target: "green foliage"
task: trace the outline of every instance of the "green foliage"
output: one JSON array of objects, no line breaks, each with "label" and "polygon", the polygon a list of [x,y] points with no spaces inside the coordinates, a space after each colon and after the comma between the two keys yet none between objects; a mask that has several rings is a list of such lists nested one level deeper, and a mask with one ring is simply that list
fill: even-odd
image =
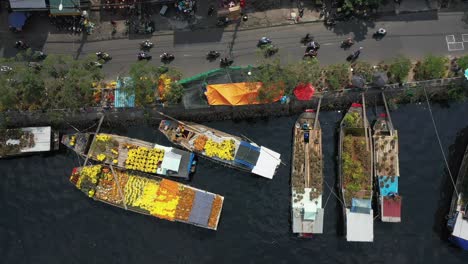
[{"label": "green foliage", "polygon": [[463,56],[457,59],[457,63],[460,68],[464,71],[467,69],[468,69],[468,55],[464,55],[466,56]]},{"label": "green foliage", "polygon": [[363,61],[358,61],[352,66],[353,70],[353,74],[356,75],[362,76],[366,81],[367,82],[371,82],[373,77],[374,69],[371,64],[368,63]]},{"label": "green foliage", "polygon": [[377,8],[379,5],[383,3],[383,0],[344,0],[342,5],[341,8],[344,13],[348,15],[350,15],[355,13],[359,14],[363,13],[363,12],[373,8]]},{"label": "green foliage", "polygon": [[355,112],[351,112],[353,113],[347,113],[344,118],[343,121],[344,125],[347,127],[359,127],[363,126],[361,124],[362,121],[360,116],[359,113]]},{"label": "green foliage", "polygon": [[455,85],[451,85],[450,87],[449,85],[447,92],[448,98],[449,100],[458,101],[464,101],[466,98],[466,88],[460,85],[456,86]]},{"label": "green foliage", "polygon": [[398,82],[398,83],[406,81],[406,79],[408,76],[409,72],[411,68],[411,62],[409,58],[402,56],[399,57],[394,59],[389,66],[389,70],[388,71],[390,74],[390,82]]},{"label": "green foliage", "polygon": [[158,84],[160,73],[157,67],[152,65],[146,61],[139,61],[139,62],[132,64],[130,68],[129,75],[132,80],[132,84],[125,88],[130,90],[135,93],[135,105],[141,107],[150,105],[154,103],[155,97],[156,87]]},{"label": "green foliage", "polygon": [[177,82],[173,82],[170,84],[170,88],[165,94],[165,98],[167,102],[173,104],[177,104],[181,102],[183,96],[185,91],[183,86]]},{"label": "green foliage", "polygon": [[295,86],[294,79],[289,74],[285,74],[284,69],[280,65],[280,60],[275,60],[270,62],[265,62],[261,65],[254,71],[249,79],[250,82],[261,82],[262,86],[258,92],[258,98],[259,102],[266,103],[272,102],[285,92],[285,87]]},{"label": "green foliage", "polygon": [[310,83],[316,87],[319,83],[319,80],[321,76],[321,70],[318,63],[318,60],[316,58],[308,60],[303,60],[298,63],[293,63],[286,66],[283,74],[289,74],[292,80],[291,82],[291,86],[287,87],[286,94],[291,94],[296,85],[300,83]]},{"label": "green foliage", "polygon": [[329,88],[334,91],[340,90],[342,89],[349,84],[350,78],[349,64],[343,63],[344,64],[339,64],[331,65],[325,68],[324,73],[326,80],[327,83]]},{"label": "green foliage", "polygon": [[426,80],[437,79],[445,77],[447,70],[447,62],[448,62],[447,58],[438,56],[429,55],[424,58],[424,60],[416,65],[415,72],[415,80]]}]

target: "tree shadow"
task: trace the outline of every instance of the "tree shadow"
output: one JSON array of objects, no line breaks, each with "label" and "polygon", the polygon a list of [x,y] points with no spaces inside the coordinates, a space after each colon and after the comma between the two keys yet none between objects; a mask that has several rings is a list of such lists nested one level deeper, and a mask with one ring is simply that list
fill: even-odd
[{"label": "tree shadow", "polygon": [[332,29],[335,34],[340,35],[347,35],[350,33],[354,33],[354,40],[357,41],[361,41],[366,39],[366,37],[369,28],[375,28],[375,22],[370,20],[350,19],[352,20],[346,21],[341,21],[336,24]]}]

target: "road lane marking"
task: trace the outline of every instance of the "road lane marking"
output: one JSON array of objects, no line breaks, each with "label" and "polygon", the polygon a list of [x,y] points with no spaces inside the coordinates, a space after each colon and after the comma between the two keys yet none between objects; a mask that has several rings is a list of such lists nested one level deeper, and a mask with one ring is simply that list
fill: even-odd
[{"label": "road lane marking", "polygon": [[468,34],[462,34],[462,41],[464,42],[468,42]]},{"label": "road lane marking", "polygon": [[447,43],[451,43],[455,42],[455,36],[453,35],[446,35],[446,41]]},{"label": "road lane marking", "polygon": [[447,43],[448,47],[448,51],[455,51],[464,50],[464,46],[463,42],[454,42],[450,43]]},{"label": "road lane marking", "polygon": [[183,54],[183,57],[191,57],[193,55],[187,54]]}]

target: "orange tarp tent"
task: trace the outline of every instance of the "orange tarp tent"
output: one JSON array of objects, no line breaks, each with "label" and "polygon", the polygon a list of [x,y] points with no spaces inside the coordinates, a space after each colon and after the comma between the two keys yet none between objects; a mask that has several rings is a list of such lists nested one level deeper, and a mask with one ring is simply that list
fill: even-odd
[{"label": "orange tarp tent", "polygon": [[[205,94],[210,105],[237,105],[260,104],[257,100],[258,95],[258,91],[262,86],[262,82],[255,82],[251,83],[244,82],[240,83],[218,84],[211,85],[207,85],[207,90]],[[281,98],[277,98],[275,101],[279,100]]]}]

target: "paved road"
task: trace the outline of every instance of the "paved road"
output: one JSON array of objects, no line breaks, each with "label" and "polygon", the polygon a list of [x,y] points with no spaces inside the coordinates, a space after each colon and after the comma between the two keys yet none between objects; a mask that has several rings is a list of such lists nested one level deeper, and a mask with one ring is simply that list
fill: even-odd
[{"label": "paved road", "polygon": [[[156,45],[150,52],[154,58],[152,62],[156,65],[160,64],[158,56],[163,52],[169,52],[175,54],[176,58],[172,65],[181,68],[185,77],[218,67],[218,62],[209,62],[204,58],[208,50],[217,50],[226,55],[231,49],[236,65],[242,65],[255,64],[262,59],[256,48],[256,41],[263,36],[270,37],[280,49],[279,53],[273,57],[280,57],[282,62],[293,62],[301,59],[305,48],[298,40],[309,31],[321,45],[319,56],[320,63],[325,64],[344,62],[347,55],[360,46],[365,47],[359,59],[373,62],[377,62],[403,54],[412,58],[420,58],[429,53],[440,55],[453,55],[457,56],[467,53],[463,50],[449,52],[446,41],[446,35],[454,35],[456,41],[461,42],[463,32],[468,34],[468,29],[461,20],[462,12],[455,13],[427,13],[411,14],[381,18],[375,22],[350,22],[338,24],[332,32],[319,23],[293,25],[262,29],[240,31],[236,32],[223,32],[221,28],[208,31],[190,32],[177,32],[172,35],[156,36],[151,39]],[[101,50],[109,53],[113,56],[113,60],[104,66],[104,70],[110,77],[127,72],[130,63],[136,61],[136,56],[140,39],[122,39],[120,40],[85,42],[58,42],[46,41],[44,48],[45,53],[63,53],[72,54],[79,57]],[[349,36],[353,37],[358,41],[349,52],[340,48],[341,41]],[[379,27],[387,28],[388,34],[384,39],[377,41],[372,38],[372,34]],[[465,42],[466,46],[468,51],[468,42]]]}]

